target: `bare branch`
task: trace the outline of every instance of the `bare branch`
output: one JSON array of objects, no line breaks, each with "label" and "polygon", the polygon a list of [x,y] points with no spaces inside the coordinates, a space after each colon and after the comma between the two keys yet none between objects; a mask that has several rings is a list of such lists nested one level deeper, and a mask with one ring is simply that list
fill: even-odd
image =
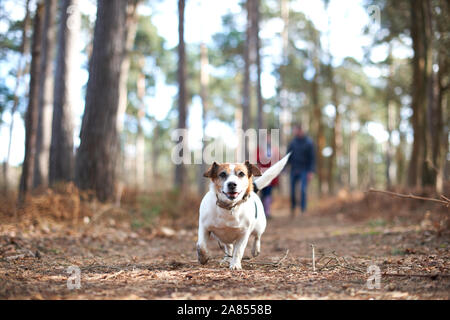
[{"label": "bare branch", "polygon": [[420,200],[430,201],[434,202],[439,203],[447,207],[447,208],[450,207],[450,199],[442,195],[441,198],[445,200],[443,200],[431,198],[418,196],[410,194],[409,195],[401,194],[393,192],[381,190],[369,189],[368,193],[369,192],[380,193],[387,194],[393,196],[402,198],[406,198]]}]

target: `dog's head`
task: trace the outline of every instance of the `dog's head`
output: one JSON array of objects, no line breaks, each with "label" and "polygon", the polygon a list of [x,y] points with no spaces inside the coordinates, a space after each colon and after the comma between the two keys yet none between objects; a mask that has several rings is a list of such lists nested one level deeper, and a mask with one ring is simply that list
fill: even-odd
[{"label": "dog's head", "polygon": [[232,203],[241,200],[245,195],[250,193],[253,189],[253,183],[252,176],[261,176],[261,173],[258,167],[246,161],[244,164],[231,164],[227,163],[221,164],[213,163],[208,170],[204,173],[204,177],[210,178],[212,180],[216,194],[221,201]]}]

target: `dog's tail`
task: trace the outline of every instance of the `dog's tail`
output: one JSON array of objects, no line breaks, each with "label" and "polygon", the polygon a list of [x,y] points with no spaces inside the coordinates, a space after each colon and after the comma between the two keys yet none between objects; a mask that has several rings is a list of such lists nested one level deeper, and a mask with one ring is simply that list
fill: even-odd
[{"label": "dog's tail", "polygon": [[275,178],[279,175],[287,163],[288,160],[291,153],[289,153],[283,158],[268,169],[264,172],[262,176],[258,177],[254,182],[254,192],[257,192],[262,189],[269,185],[272,181]]}]

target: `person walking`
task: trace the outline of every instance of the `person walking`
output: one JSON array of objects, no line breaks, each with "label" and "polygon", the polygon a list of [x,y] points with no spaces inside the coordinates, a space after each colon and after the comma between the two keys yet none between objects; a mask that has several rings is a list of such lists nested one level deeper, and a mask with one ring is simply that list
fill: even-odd
[{"label": "person walking", "polygon": [[292,152],[288,162],[290,166],[291,210],[291,218],[294,218],[296,214],[295,212],[297,204],[296,197],[296,186],[300,181],[301,189],[301,193],[300,206],[302,214],[307,210],[307,187],[313,176],[315,169],[315,149],[314,144],[311,138],[305,134],[301,125],[297,123],[294,127],[294,137],[288,147],[287,153]]}]

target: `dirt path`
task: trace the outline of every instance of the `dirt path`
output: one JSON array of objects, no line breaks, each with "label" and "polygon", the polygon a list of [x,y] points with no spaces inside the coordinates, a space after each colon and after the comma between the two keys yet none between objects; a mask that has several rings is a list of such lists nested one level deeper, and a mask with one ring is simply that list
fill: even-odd
[{"label": "dirt path", "polygon": [[[314,212],[291,221],[284,210],[278,210],[269,222],[267,230],[262,239],[262,253],[257,259],[243,261],[243,272],[230,272],[226,266],[218,265],[222,254],[212,242],[212,258],[206,266],[197,264],[195,251],[196,229],[181,230],[175,235],[157,236],[147,233],[118,228],[114,226],[87,229],[76,232],[65,229],[47,230],[43,233],[24,232],[20,234],[10,225],[0,224],[0,299],[7,299],[182,299],[312,299],[450,299],[450,277],[441,275],[450,275],[449,234],[447,230],[439,234],[418,224],[391,223],[379,219],[354,222],[341,215],[325,215]],[[392,274],[381,276],[380,289],[368,289],[367,284],[367,267],[375,264],[382,273]],[[68,290],[68,266],[78,266],[81,272],[81,289]],[[311,244],[315,244],[316,272],[312,271]],[[251,251],[247,248],[246,257]]]}]

